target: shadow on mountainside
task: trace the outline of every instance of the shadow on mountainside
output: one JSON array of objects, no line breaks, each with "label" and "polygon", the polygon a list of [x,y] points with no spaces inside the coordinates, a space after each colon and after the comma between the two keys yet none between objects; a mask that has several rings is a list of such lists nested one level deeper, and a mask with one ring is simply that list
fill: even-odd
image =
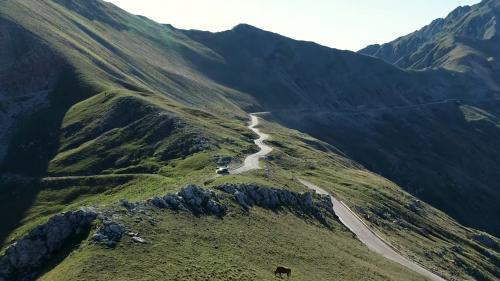
[{"label": "shadow on mountainside", "polygon": [[4,245],[7,238],[23,219],[27,210],[31,207],[39,191],[39,183],[41,178],[47,176],[49,162],[56,155],[59,145],[62,121],[67,111],[75,104],[94,94],[93,89],[80,81],[76,72],[70,66],[62,74],[49,97],[50,106],[35,113],[21,122],[11,141],[4,163],[0,170],[0,227],[0,245]]},{"label": "shadow on mountainside", "polygon": [[309,134],[340,149],[350,158],[360,163],[369,170],[379,174],[393,181],[410,193],[450,215],[462,224],[486,231],[493,235],[500,236],[500,226],[496,223],[500,218],[500,210],[497,203],[500,198],[500,192],[496,187],[500,180],[500,176],[497,172],[500,165],[500,152],[497,148],[500,144],[500,112],[498,108],[499,101],[472,102],[454,102],[376,112],[372,111],[353,114],[345,114],[333,111],[328,113],[309,112],[302,115],[276,113],[272,115],[277,122]]}]

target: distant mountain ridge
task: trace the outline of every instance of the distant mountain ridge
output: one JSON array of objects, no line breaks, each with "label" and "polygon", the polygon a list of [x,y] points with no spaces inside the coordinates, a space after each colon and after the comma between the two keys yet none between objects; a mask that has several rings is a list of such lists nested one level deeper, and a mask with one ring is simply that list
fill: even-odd
[{"label": "distant mountain ridge", "polygon": [[490,97],[494,95],[494,91],[481,85],[482,81],[461,74],[440,70],[420,71],[402,70],[374,59],[359,55],[353,52],[328,48],[312,42],[298,41],[245,24],[241,24],[230,30],[216,33],[192,30],[179,30],[191,39],[208,47],[219,56],[222,60],[209,60],[187,56],[201,73],[219,83],[227,85],[251,96],[266,110],[306,109],[343,110],[355,109],[359,107],[368,108],[378,108],[386,106],[401,106],[442,100],[452,98],[463,98]]},{"label": "distant mountain ridge", "polygon": [[499,90],[500,80],[500,52],[498,46],[500,39],[500,0],[484,0],[477,5],[460,7],[451,12],[446,18],[436,20],[419,30],[388,43],[380,45],[371,45],[359,51],[359,53],[376,57],[402,68],[419,69],[438,67],[460,72],[466,72],[483,79],[492,89]]}]

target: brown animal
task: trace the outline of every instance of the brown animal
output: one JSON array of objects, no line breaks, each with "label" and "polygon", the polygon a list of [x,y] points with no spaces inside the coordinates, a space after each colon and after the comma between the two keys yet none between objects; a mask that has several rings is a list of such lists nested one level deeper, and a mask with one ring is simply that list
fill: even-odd
[{"label": "brown animal", "polygon": [[291,269],[286,267],[280,266],[278,266],[275,271],[274,273],[276,277],[279,274],[280,277],[282,277],[282,274],[286,274],[288,278],[289,277],[291,276]]}]

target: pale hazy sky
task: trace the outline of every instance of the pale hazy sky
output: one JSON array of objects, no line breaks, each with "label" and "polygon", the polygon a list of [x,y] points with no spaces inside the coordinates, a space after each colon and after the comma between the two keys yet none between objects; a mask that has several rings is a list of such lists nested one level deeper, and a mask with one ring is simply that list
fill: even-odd
[{"label": "pale hazy sky", "polygon": [[160,23],[168,23],[178,28],[207,30],[215,32],[229,29],[240,23],[246,23],[296,39],[313,41],[326,46],[342,49],[357,50],[370,44],[387,42],[418,29],[429,23],[434,19],[445,16],[457,6],[476,4],[480,0],[107,0],[134,14],[144,15]]}]

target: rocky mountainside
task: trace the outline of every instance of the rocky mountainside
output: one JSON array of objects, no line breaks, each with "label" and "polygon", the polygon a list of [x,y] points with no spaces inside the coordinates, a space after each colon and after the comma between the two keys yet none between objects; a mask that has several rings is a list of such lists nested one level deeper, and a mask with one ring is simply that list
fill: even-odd
[{"label": "rocky mountainside", "polygon": [[460,7],[456,9],[443,19],[438,19],[419,30],[388,43],[380,45],[371,45],[359,51],[360,53],[376,57],[403,68],[421,69],[430,68],[443,68],[455,71],[469,73],[485,81],[489,87],[499,90],[500,65],[499,63],[500,55],[498,47],[500,43],[500,28],[498,24],[500,17],[500,0],[484,0],[477,5]]},{"label": "rocky mountainside", "polygon": [[[168,280],[271,280],[274,263],[292,266],[296,280],[336,280],[339,275],[346,280],[423,280],[418,274],[373,253],[356,239],[330,212],[321,212],[310,203],[314,201],[297,177],[316,183],[346,202],[367,224],[405,256],[446,278],[493,280],[500,277],[498,239],[469,226],[497,234],[499,192],[497,188],[499,118],[496,88],[484,83],[483,77],[445,68],[421,70],[405,69],[366,55],[323,47],[314,43],[298,41],[244,24],[224,32],[214,33],[179,29],[130,14],[105,1],[50,0],[30,1],[0,0],[0,193],[0,278],[55,280],[97,280],[101,279]],[[222,163],[237,167],[248,154],[255,152],[254,135],[246,126],[249,111],[271,111],[260,124],[274,150],[264,162],[265,168],[237,175],[216,177],[214,170]],[[74,211],[86,206],[110,212],[108,218],[96,222],[97,213]],[[115,233],[124,234],[122,224],[131,233],[127,239],[115,240]],[[57,242],[46,240],[54,233]],[[25,253],[38,252],[32,259]],[[178,186],[191,186],[180,191]]]}]

